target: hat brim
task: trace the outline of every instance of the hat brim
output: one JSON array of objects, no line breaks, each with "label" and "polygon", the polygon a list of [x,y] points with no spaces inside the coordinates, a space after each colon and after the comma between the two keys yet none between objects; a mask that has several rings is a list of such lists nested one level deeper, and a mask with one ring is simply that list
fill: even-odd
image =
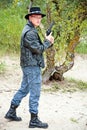
[{"label": "hat brim", "polygon": [[37,15],[41,15],[43,17],[47,16],[45,14],[37,13],[33,13],[25,15],[25,19],[27,19],[28,20],[30,15],[34,15],[33,14]]}]

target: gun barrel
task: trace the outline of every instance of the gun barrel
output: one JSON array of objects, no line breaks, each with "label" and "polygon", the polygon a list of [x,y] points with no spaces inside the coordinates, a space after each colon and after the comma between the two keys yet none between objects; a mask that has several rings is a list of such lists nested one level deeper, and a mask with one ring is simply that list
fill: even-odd
[{"label": "gun barrel", "polygon": [[55,23],[53,20],[49,27],[49,29],[50,31]]},{"label": "gun barrel", "polygon": [[47,37],[51,32],[51,30],[53,26],[55,23],[53,20],[46,32]]}]

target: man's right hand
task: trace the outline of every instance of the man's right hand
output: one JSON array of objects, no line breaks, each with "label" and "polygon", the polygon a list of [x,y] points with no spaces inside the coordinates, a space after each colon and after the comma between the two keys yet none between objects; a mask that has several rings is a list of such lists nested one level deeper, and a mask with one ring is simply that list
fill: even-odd
[{"label": "man's right hand", "polygon": [[52,33],[50,33],[47,37],[45,34],[45,38],[51,42],[52,45],[54,42],[54,36],[53,38]]}]

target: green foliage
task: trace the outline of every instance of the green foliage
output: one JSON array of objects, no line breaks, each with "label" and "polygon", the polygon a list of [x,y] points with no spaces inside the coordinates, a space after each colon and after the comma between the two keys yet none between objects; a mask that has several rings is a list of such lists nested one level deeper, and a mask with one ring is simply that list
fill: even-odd
[{"label": "green foliage", "polygon": [[79,90],[86,91],[87,91],[87,82],[80,81],[78,80],[79,81],[72,79],[65,79],[64,81],[60,82],[54,82],[56,81],[51,82],[48,86],[50,87],[43,88],[43,91],[52,92],[56,92],[60,91],[64,93],[68,92],[72,92],[71,93]]},{"label": "green foliage", "polygon": [[73,79],[69,79],[68,78],[69,82],[76,84],[76,87],[80,89],[80,90],[84,90],[87,89],[87,82],[79,81],[77,81]]},{"label": "green foliage", "polygon": [[73,118],[70,118],[71,121],[75,123],[78,123],[77,119]]},{"label": "green foliage", "polygon": [[4,8],[9,7],[9,6],[12,2],[14,0],[0,0],[0,8]]},{"label": "green foliage", "polygon": [[21,11],[20,8],[16,7],[18,8],[11,7],[9,8],[7,8],[3,10],[0,10],[0,15],[2,20],[0,20],[0,29],[1,27],[0,34],[1,34],[0,37],[0,41],[1,47],[0,45],[0,50],[4,49],[5,51],[9,53],[10,52],[18,52],[19,50],[20,36],[24,22],[23,17],[22,19],[22,15],[19,14],[21,13],[17,13]]},{"label": "green foliage", "polygon": [[76,51],[76,52],[84,54],[87,54],[87,19],[83,21],[80,27],[81,36],[79,45],[77,46]]},{"label": "green foliage", "polygon": [[[53,20],[55,21],[55,25],[53,29],[54,31],[55,43],[56,53],[58,54],[56,58],[61,60],[61,57],[64,57],[66,49],[70,41],[77,33],[81,35],[82,38],[87,35],[87,20],[80,21],[83,19],[81,19],[84,14],[85,10],[85,6],[82,5],[83,1],[83,0],[50,0],[44,1],[46,0],[40,1],[36,1],[34,0],[33,6],[40,6],[42,11],[45,13],[46,13],[46,6],[48,2],[51,10],[51,21]],[[1,0],[0,3],[0,18],[1,16],[0,25],[0,50],[4,50],[4,54],[6,52],[18,52],[19,50],[20,38],[21,32],[23,27],[26,22],[24,18],[25,14],[28,12],[27,7],[29,4],[30,0]],[[77,52],[79,48],[82,48],[81,45],[85,47],[87,46],[86,44],[87,43],[82,41],[79,45],[77,50],[76,50]],[[47,18],[43,19],[43,24],[45,25],[45,29],[47,29],[47,24],[46,19]],[[86,2],[86,0],[84,0],[84,2]]]},{"label": "green foliage", "polygon": [[1,62],[0,65],[0,74],[3,74],[5,72],[6,68],[6,66],[4,62]]},{"label": "green foliage", "polygon": [[[51,11],[52,12],[51,15],[52,19],[55,21],[55,25],[54,29],[55,43],[54,45],[56,50],[56,60],[60,62],[63,61],[64,61],[64,57],[66,57],[65,53],[66,53],[68,46],[70,42],[71,41],[72,41],[76,34],[77,35],[82,37],[83,31],[86,27],[87,19],[86,22],[83,26],[83,22],[86,17],[87,11],[85,7],[86,6],[82,0],[78,1],[80,0],[53,0],[53,4],[50,5],[52,6]],[[87,35],[87,31],[85,31],[86,36]],[[51,0],[48,0],[49,3],[49,5]],[[85,45],[84,43],[84,47],[86,47]],[[80,46],[82,45],[81,43]],[[84,16],[84,19],[83,18]]]},{"label": "green foliage", "polygon": [[81,38],[83,39],[81,40],[79,45],[77,46],[76,51],[78,53],[83,54],[87,54],[87,38],[83,38],[85,39]]}]

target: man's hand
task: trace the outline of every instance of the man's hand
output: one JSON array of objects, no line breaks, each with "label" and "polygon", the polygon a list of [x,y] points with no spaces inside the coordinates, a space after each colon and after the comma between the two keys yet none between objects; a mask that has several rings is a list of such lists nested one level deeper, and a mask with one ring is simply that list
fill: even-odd
[{"label": "man's hand", "polygon": [[52,33],[50,33],[47,37],[45,34],[45,38],[51,42],[52,45],[54,42],[54,36],[53,38]]}]

